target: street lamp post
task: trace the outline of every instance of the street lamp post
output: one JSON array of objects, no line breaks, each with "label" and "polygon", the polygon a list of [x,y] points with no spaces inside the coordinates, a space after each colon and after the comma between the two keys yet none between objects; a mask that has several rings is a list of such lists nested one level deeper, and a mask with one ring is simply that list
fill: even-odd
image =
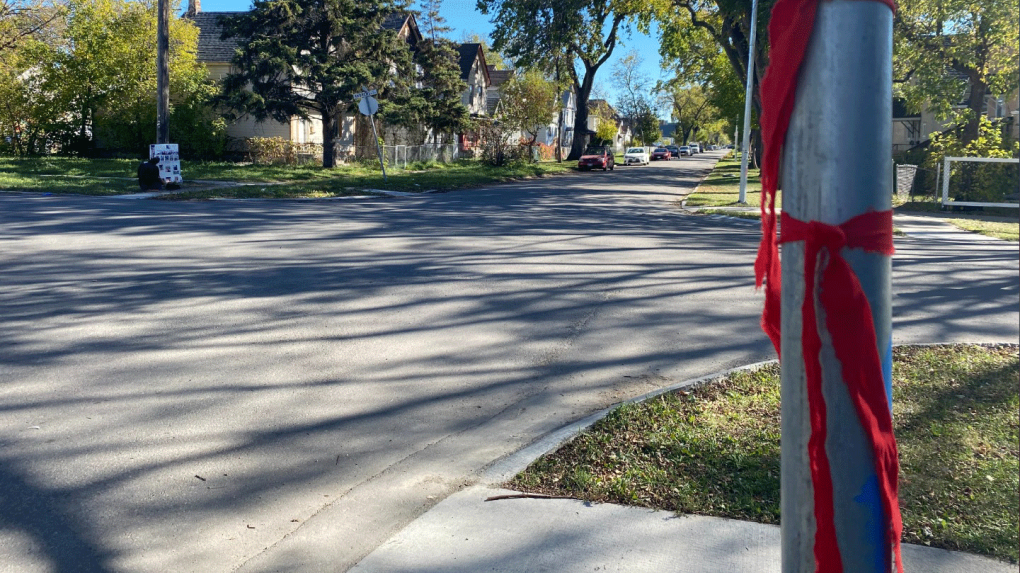
[{"label": "street lamp post", "polygon": [[753,80],[756,40],[757,0],[753,0],[750,28],[750,38],[745,95],[744,120],[744,129],[741,160],[741,172],[738,203],[746,205],[746,194],[750,125],[751,104],[753,89]]}]

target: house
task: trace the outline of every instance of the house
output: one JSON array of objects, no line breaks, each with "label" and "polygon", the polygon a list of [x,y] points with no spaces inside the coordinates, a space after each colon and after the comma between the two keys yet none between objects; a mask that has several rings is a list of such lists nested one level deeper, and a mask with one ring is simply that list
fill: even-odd
[{"label": "house", "polygon": [[496,70],[494,65],[487,66],[490,83],[486,91],[486,107],[487,115],[491,117],[496,115],[498,105],[502,97],[502,86],[512,78],[514,73],[513,70]]},{"label": "house", "polygon": [[602,121],[609,121],[615,123],[616,133],[613,139],[609,144],[615,152],[622,152],[632,137],[629,122],[625,122],[623,117],[605,100],[601,99],[590,99],[588,102],[589,113],[587,125],[590,132],[594,133]]},{"label": "house", "polygon": [[[552,116],[548,124],[540,129],[536,141],[544,147],[553,149],[549,151],[545,149],[549,159],[555,157],[555,147],[558,143],[561,147],[561,157],[566,157],[569,153],[572,141],[576,108],[576,95],[571,86],[560,95],[560,110]],[[503,88],[508,81],[513,78],[514,70],[496,70],[494,66],[489,65],[488,69],[490,84],[487,90],[487,114],[491,117],[498,117],[502,104]],[[511,140],[525,139],[530,140],[531,133],[516,133],[511,135]]]},{"label": "house", "polygon": [[[191,0],[183,17],[191,20],[199,30],[197,60],[206,66],[210,78],[220,82],[231,70],[231,63],[238,45],[236,39],[221,40],[222,29],[218,19],[238,14],[235,12],[201,12],[200,0]],[[321,130],[321,118],[313,115],[306,119],[294,117],[288,122],[278,122],[271,119],[258,123],[253,117],[247,116],[228,124],[227,135],[237,141],[255,137],[278,138],[298,144],[321,144],[323,140]],[[387,17],[382,26],[384,29],[393,30],[413,48],[423,37],[412,13],[394,13]],[[352,146],[360,138],[357,133],[359,121],[355,114],[346,114],[338,124],[339,135],[335,140],[338,146]]]},{"label": "house", "polygon": [[[467,86],[461,97],[462,103],[466,106],[471,117],[476,118],[487,116],[487,91],[492,83],[488,67],[485,61],[484,52],[480,43],[466,43],[458,46],[459,62],[461,73],[461,80],[465,82]],[[478,134],[474,132],[465,132],[458,135],[458,151],[474,153],[480,143]]]},{"label": "house", "polygon": [[[926,107],[919,112],[908,111],[905,100],[894,98],[892,112],[892,153],[898,153],[926,143],[930,140],[932,134],[942,132],[949,128],[948,124],[937,119],[934,113]],[[1020,126],[1018,126],[1018,115],[1020,92],[1009,99],[993,95],[986,95],[985,117],[993,121],[1003,122],[1003,128],[1008,131],[1013,140],[1020,138]],[[968,105],[970,92],[969,87],[954,108],[965,109]],[[947,74],[962,82],[967,82],[966,75],[948,69]]]}]

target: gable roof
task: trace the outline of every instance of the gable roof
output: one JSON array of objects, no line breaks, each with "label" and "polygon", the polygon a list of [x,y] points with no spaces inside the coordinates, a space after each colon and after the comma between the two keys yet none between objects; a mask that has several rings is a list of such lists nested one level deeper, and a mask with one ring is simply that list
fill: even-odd
[{"label": "gable roof", "polygon": [[244,12],[200,12],[186,17],[191,20],[199,29],[197,52],[198,62],[229,62],[233,59],[238,43],[236,37],[225,40],[221,39],[222,30],[219,24],[219,18],[237,15]]},{"label": "gable roof", "polygon": [[611,118],[618,118],[618,113],[605,99],[589,99],[588,104],[588,108],[591,112],[601,108],[609,113]]},{"label": "gable roof", "polygon": [[494,65],[488,65],[487,69],[490,80],[490,87],[499,87],[510,79],[513,74],[513,70],[496,70]]},{"label": "gable roof", "polygon": [[[199,30],[197,53],[198,62],[230,62],[233,58],[238,45],[238,38],[221,39],[222,29],[219,23],[219,18],[239,15],[247,12],[199,12],[183,17],[195,23]],[[395,31],[399,34],[407,25],[408,31],[407,41],[413,45],[423,38],[412,13],[392,13],[386,17],[382,24],[382,29]]]},{"label": "gable roof", "polygon": [[488,68],[485,64],[484,54],[480,43],[466,43],[458,46],[457,50],[459,54],[459,63],[461,71],[461,79],[467,81],[469,78],[471,69],[476,59],[481,59],[481,64],[480,68],[485,75],[487,86],[492,84]]}]

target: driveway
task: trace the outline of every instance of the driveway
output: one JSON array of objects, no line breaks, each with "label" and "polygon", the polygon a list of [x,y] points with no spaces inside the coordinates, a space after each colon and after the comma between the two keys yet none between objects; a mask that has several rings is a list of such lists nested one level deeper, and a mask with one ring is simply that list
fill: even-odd
[{"label": "driveway", "polygon": [[[175,202],[0,194],[0,334],[0,571],[216,572],[239,571],[344,571],[410,521],[453,492],[475,481],[481,469],[557,427],[616,402],[678,381],[775,356],[758,326],[761,299],[752,286],[758,227],[743,221],[682,215],[672,204],[710,169],[719,152],[669,162],[416,198],[329,201]],[[898,240],[894,271],[895,341],[1012,341],[1019,337],[1017,245],[953,238]]]}]

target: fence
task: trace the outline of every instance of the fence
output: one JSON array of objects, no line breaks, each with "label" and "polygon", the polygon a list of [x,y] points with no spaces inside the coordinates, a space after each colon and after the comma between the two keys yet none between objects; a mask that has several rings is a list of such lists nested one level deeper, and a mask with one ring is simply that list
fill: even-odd
[{"label": "fence", "polygon": [[[938,169],[909,164],[895,164],[894,189],[900,200],[916,200],[949,206],[1018,207],[1018,180],[1017,159],[949,158]],[[946,180],[948,163],[954,163]]]},{"label": "fence", "polygon": [[456,144],[441,145],[384,145],[379,149],[373,145],[336,145],[336,156],[338,161],[346,163],[355,162],[378,162],[380,150],[386,167],[404,169],[415,163],[422,162],[426,163],[430,162],[451,163],[463,157],[470,157],[470,153],[461,152]]}]

